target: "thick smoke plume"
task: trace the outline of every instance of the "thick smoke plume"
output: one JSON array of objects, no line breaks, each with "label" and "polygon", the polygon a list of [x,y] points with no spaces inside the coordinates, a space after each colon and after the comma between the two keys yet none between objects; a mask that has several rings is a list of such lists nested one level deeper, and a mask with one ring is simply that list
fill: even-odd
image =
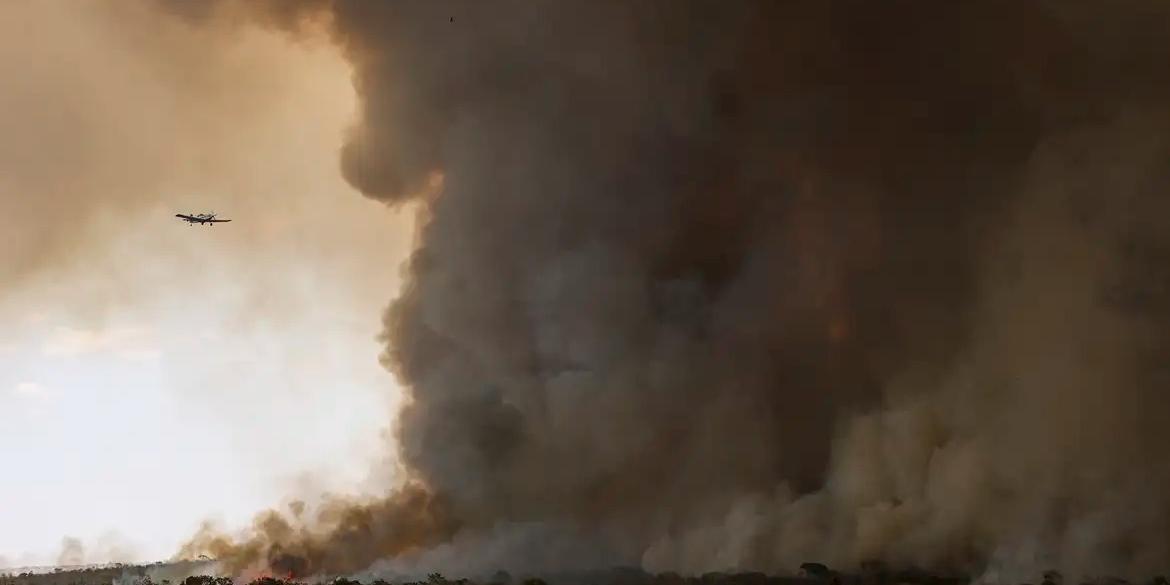
[{"label": "thick smoke plume", "polygon": [[234,574],[258,568],[280,575],[302,576],[319,572],[338,574],[351,571],[381,556],[400,554],[420,547],[437,545],[450,537],[458,527],[435,496],[416,486],[406,484],[384,500],[362,503],[333,500],[322,506],[317,515],[317,528],[323,528],[325,534],[307,530],[302,522],[297,522],[304,512],[303,503],[290,505],[292,520],[273,510],[256,517],[255,537],[243,543],[233,542],[219,533],[211,526],[206,526],[180,552],[179,556],[193,558],[200,554],[209,554],[228,563],[223,568]]},{"label": "thick smoke plume", "polygon": [[790,570],[807,559],[849,568],[869,559],[1011,580],[1053,567],[1078,576],[1145,576],[1170,568],[1170,465],[1165,458],[1170,301],[1170,144],[1170,6],[1150,0],[1102,3],[984,2],[367,2],[251,3],[260,20],[293,29],[306,20],[325,22],[355,68],[362,115],[341,155],[341,171],[364,194],[392,205],[419,201],[422,225],[404,291],[385,314],[385,363],[409,388],[410,402],[398,415],[398,449],[416,488],[344,512],[355,517],[333,529],[266,516],[252,540],[196,542],[238,566],[262,564],[300,574],[359,570],[382,558],[536,522],[607,544],[613,561],[691,572],[718,569]]}]

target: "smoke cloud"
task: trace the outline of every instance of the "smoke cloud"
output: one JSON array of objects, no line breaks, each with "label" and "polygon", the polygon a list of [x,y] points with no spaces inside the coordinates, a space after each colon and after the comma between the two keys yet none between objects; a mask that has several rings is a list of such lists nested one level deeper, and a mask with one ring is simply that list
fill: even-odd
[{"label": "smoke cloud", "polygon": [[[56,565],[60,567],[77,567],[100,560],[106,562],[127,562],[137,557],[133,546],[115,533],[105,533],[87,544],[80,538],[69,536],[62,539],[56,558]],[[0,568],[7,566],[0,562]]]},{"label": "smoke cloud", "polygon": [[256,537],[242,544],[232,542],[208,524],[184,548],[178,556],[191,557],[205,553],[227,562],[225,569],[235,574],[259,566],[280,575],[304,576],[315,570],[337,575],[380,556],[394,555],[423,546],[433,546],[450,537],[459,525],[447,515],[442,502],[434,495],[417,486],[405,485],[385,499],[372,502],[354,502],[337,499],[326,501],[318,512],[317,518],[326,532],[324,536],[308,530],[298,520],[304,512],[303,503],[295,502],[289,507],[292,520],[274,510],[257,517],[254,528]]},{"label": "smoke cloud", "polygon": [[[1079,6],[1044,2],[587,2],[365,2],[331,1],[238,5],[263,22],[287,28],[323,21],[354,67],[361,114],[340,156],[341,173],[367,196],[391,205],[418,201],[423,211],[405,286],[385,315],[385,364],[410,390],[397,419],[397,446],[412,485],[379,502],[348,507],[335,527],[289,514],[265,515],[244,541],[199,537],[187,552],[211,550],[230,564],[303,574],[364,570],[380,558],[502,543],[484,562],[518,565],[532,548],[509,527],[555,526],[542,541],[569,566],[597,541],[609,548],[604,560],[691,572],[721,569],[788,571],[811,559],[847,569],[869,559],[1010,581],[1053,567],[1079,577],[1151,575],[1170,566],[1170,468],[1165,459],[1170,301],[1170,200],[1165,195],[1170,131],[1170,7],[1142,0]],[[212,9],[187,18],[216,20]]]},{"label": "smoke cloud", "polygon": [[79,539],[72,537],[65,537],[62,542],[60,551],[57,558],[57,565],[62,566],[77,566],[82,565],[85,561],[85,552],[83,543]]},{"label": "smoke cloud", "polygon": [[[356,106],[349,65],[329,42],[306,31],[296,37],[252,26],[203,28],[161,12],[154,0],[46,1],[0,3],[0,206],[5,212],[0,244],[0,464],[35,480],[6,482],[0,493],[0,552],[16,566],[52,565],[66,533],[84,542],[85,562],[151,561],[173,553],[207,516],[235,526],[289,492],[304,498],[340,488],[381,493],[386,484],[376,476],[363,486],[371,460],[387,457],[379,432],[398,392],[377,361],[378,316],[399,279],[394,270],[380,270],[410,253],[412,219],[362,197],[339,176],[335,159]],[[200,229],[179,222],[173,214],[212,211],[235,222]],[[133,537],[132,545],[101,542],[109,529]],[[303,472],[315,475],[312,485],[297,479]]]}]

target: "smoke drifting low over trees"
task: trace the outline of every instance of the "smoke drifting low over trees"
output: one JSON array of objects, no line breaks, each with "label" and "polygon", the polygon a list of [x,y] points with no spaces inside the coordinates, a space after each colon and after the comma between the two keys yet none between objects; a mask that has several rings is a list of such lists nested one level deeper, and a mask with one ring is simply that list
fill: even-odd
[{"label": "smoke drifting low over trees", "polygon": [[[523,564],[532,546],[492,546],[512,530],[545,529],[553,567],[603,543],[608,559],[658,570],[790,570],[809,558],[847,568],[867,559],[1009,579],[1054,566],[1071,575],[1150,575],[1170,564],[1170,466],[1167,462],[1170,199],[1165,195],[1170,159],[1170,6],[1150,0],[1107,3],[1007,2],[377,2],[321,1],[247,3],[255,21],[298,31],[305,22],[323,23],[354,66],[361,116],[340,157],[341,173],[364,194],[392,205],[418,202],[422,224],[404,290],[385,313],[385,364],[409,387],[410,401],[398,416],[397,445],[413,486],[374,504],[341,506],[344,522],[261,519],[253,541],[197,538],[189,551],[213,550],[235,568],[267,563],[298,573],[359,571],[386,557],[435,558],[438,543],[494,552],[484,563]],[[192,22],[214,27],[223,5],[194,12],[179,4]]]}]

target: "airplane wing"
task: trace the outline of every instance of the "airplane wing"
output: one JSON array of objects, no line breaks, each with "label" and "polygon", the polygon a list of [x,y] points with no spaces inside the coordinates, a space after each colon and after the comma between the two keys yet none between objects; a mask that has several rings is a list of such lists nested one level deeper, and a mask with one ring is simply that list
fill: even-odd
[{"label": "airplane wing", "polygon": [[194,215],[182,214],[175,214],[175,217],[179,218],[190,223],[200,223],[200,224],[229,222],[233,220],[227,219],[216,219],[213,214],[198,214]]}]

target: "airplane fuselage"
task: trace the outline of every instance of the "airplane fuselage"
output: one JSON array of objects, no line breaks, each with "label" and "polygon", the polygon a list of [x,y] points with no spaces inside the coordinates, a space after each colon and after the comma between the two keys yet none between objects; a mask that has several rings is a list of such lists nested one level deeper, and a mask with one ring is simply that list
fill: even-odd
[{"label": "airplane fuselage", "polygon": [[197,223],[201,225],[213,225],[216,223],[230,222],[230,219],[217,219],[215,214],[177,214],[174,216],[192,225]]}]

